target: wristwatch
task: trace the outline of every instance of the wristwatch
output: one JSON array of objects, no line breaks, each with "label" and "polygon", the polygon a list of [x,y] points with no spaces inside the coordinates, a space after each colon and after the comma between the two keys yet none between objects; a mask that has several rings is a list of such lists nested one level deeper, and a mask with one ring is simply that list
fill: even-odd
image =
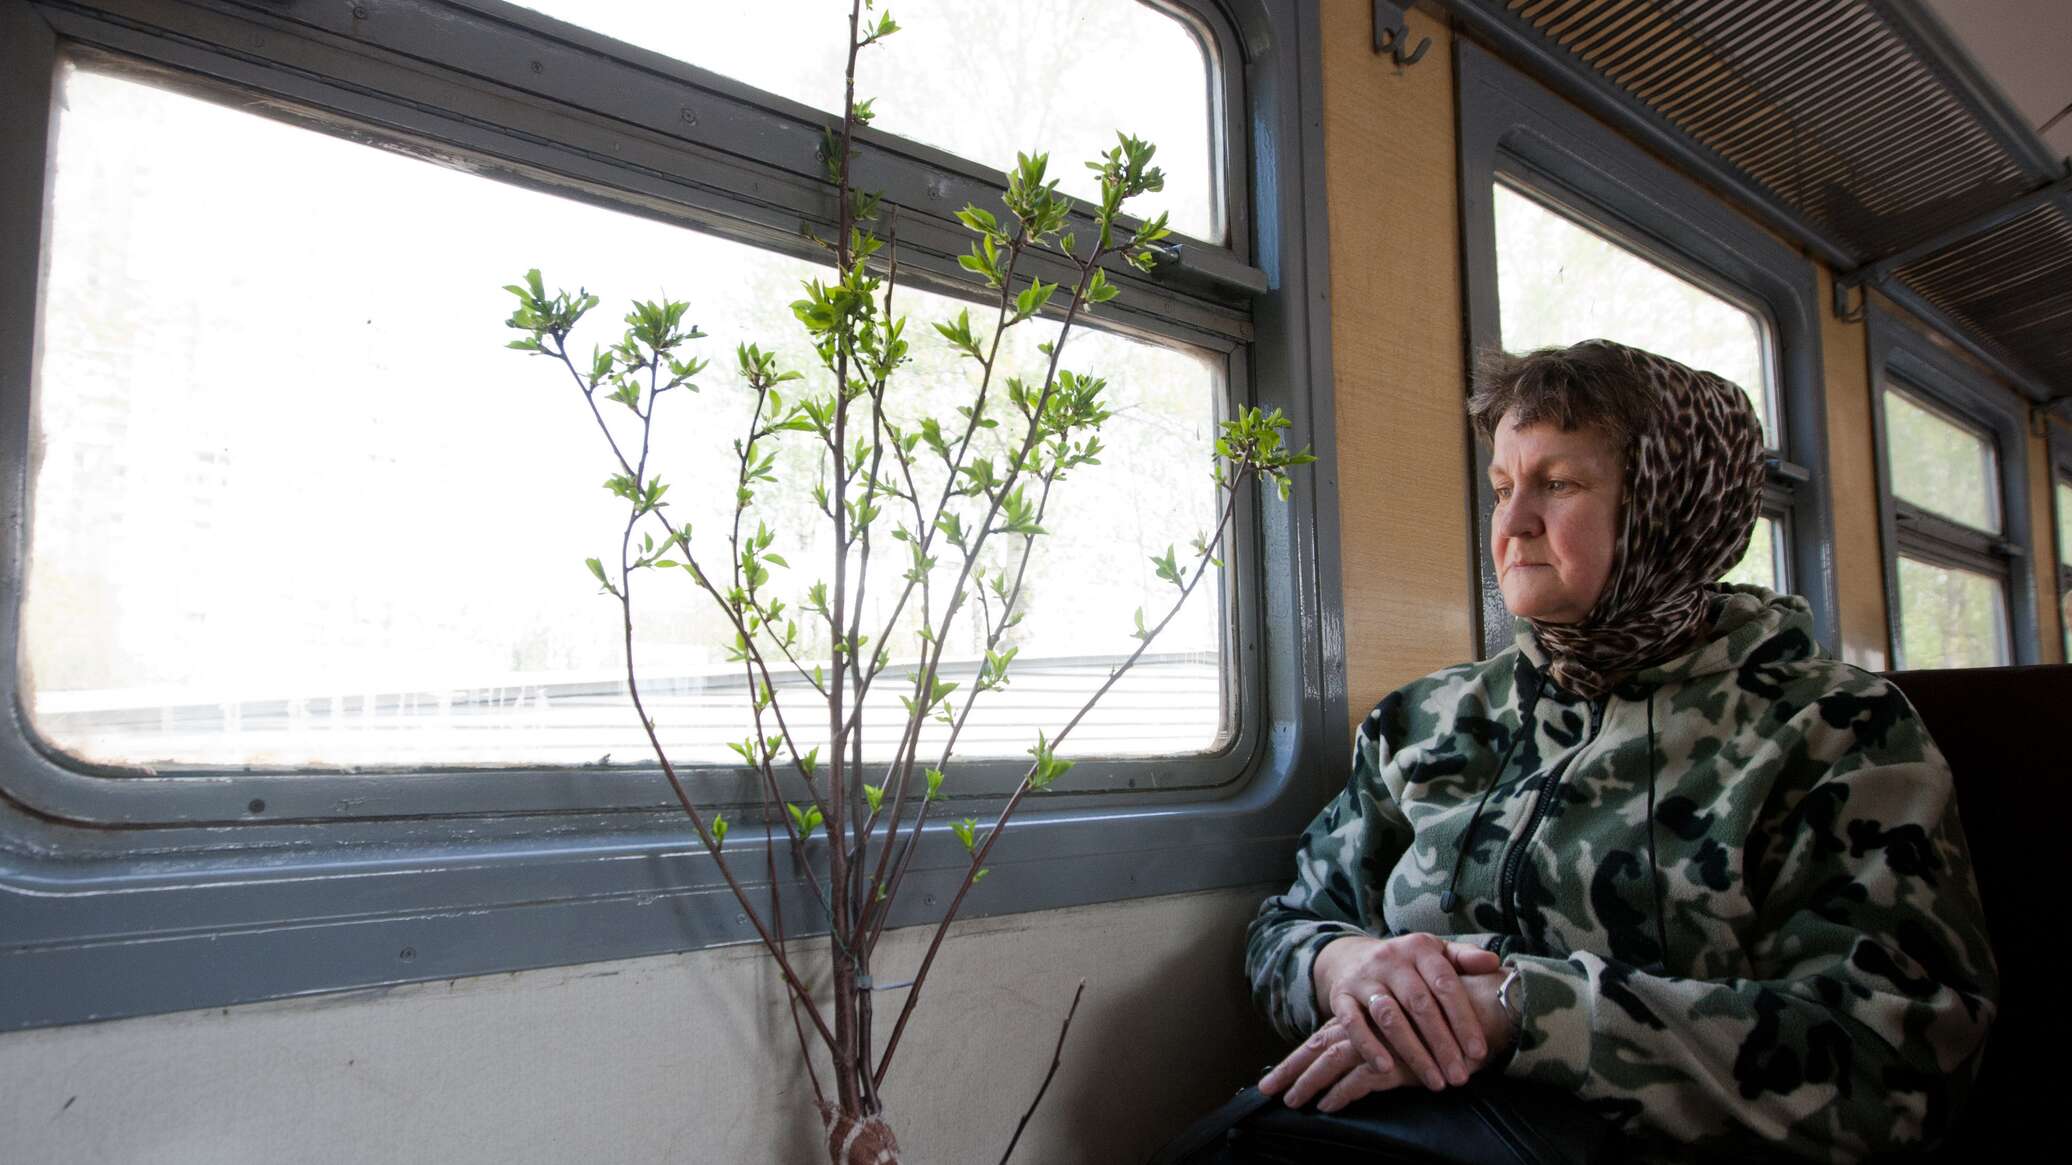
[{"label": "wristwatch", "polygon": [[1521,969],[1517,963],[1508,963],[1507,973],[1498,987],[1497,1002],[1512,1023],[1512,1037],[1504,1058],[1508,1060],[1510,1053],[1515,1052],[1522,1034],[1524,1015],[1522,1004],[1512,993],[1514,987],[1520,983]]}]

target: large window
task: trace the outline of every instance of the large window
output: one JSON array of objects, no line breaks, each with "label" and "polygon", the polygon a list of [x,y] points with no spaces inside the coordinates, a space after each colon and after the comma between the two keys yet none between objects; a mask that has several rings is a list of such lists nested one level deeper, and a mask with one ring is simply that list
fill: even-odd
[{"label": "large window", "polygon": [[[796,370],[814,359],[787,305],[816,268],[807,260],[367,146],[68,59],[60,69],[36,429],[43,456],[31,481],[31,538],[20,650],[31,724],[48,745],[84,763],[161,771],[326,767],[397,771],[429,765],[641,764],[649,748],[625,704],[618,610],[589,584],[581,564],[615,528],[620,507],[600,488],[604,453],[559,369],[503,352],[513,264],[583,283],[612,304],[662,292],[688,300],[719,365],[735,341],[756,342]],[[1109,379],[1111,456],[1060,485],[1027,576],[1015,682],[974,705],[964,755],[1014,757],[1073,712],[1132,648],[1133,611],[1164,599],[1148,559],[1215,522],[1214,484],[1202,464],[1229,378],[1218,352],[1193,345],[1082,329],[1067,347],[1069,365]],[[1084,752],[1172,756],[1213,753],[1231,736],[1227,623],[1208,589],[1076,734]],[[643,604],[639,658],[675,763],[724,765],[752,724],[724,617],[686,582]],[[708,562],[718,556],[716,505],[733,497],[729,443],[747,423],[747,397],[721,374],[659,421],[657,458]],[[811,441],[794,440],[781,457],[790,495],[771,490],[750,517],[783,533],[772,549],[809,567],[829,553],[796,537],[813,530]],[[950,413],[972,381],[968,363],[924,328],[904,377],[902,424]],[[873,627],[889,619],[904,559],[881,553],[871,580]],[[899,301],[919,326],[980,305],[919,289]],[[1005,366],[1040,370],[1048,324],[1011,331]],[[950,677],[968,682],[981,660],[975,616],[945,658]],[[894,670],[911,665],[920,604],[911,604],[892,643]],[[879,724],[900,715],[898,685],[871,688]],[[797,717],[801,748],[825,743],[825,718]],[[825,659],[828,644],[807,620],[805,651]],[[866,740],[866,756],[891,755],[890,733]],[[309,223],[353,223],[351,231],[298,229]],[[812,698],[797,682],[779,700]]]},{"label": "large window", "polygon": [[[1643,348],[1720,375],[1746,390],[1762,420],[1771,462],[1762,511],[1746,552],[1727,580],[1803,594],[1813,606],[1817,635],[1832,648],[1835,641],[1833,580],[1824,546],[1829,523],[1826,484],[1814,470],[1826,461],[1814,273],[1808,260],[1751,226],[1701,189],[1486,53],[1466,44],[1460,48],[1461,174],[1471,347],[1523,351],[1601,337]],[[1478,450],[1476,552],[1484,650],[1493,653],[1510,644],[1512,630],[1487,553],[1488,518],[1494,504]]]},{"label": "large window", "polygon": [[[624,699],[615,616],[581,566],[617,520],[581,400],[547,365],[504,351],[505,283],[529,266],[600,294],[607,324],[636,296],[686,298],[715,360],[704,389],[661,426],[675,501],[732,495],[725,464],[743,400],[722,375],[739,341],[812,365],[788,307],[834,214],[818,151],[841,34],[833,5],[773,3],[689,22],[670,6],[429,0],[263,11],[227,2],[0,3],[0,57],[14,126],[0,155],[0,316],[37,324],[0,333],[12,511],[28,517],[1,557],[20,616],[7,624],[5,683],[24,732],[0,740],[0,852],[64,856],[0,860],[0,942],[38,986],[0,1002],[1,1028],[660,950],[740,937],[713,870],[684,841]],[[1158,601],[1148,558],[1214,522],[1206,449],[1218,417],[1250,403],[1286,409],[1301,441],[1330,447],[1320,324],[1308,315],[1304,254],[1320,253],[1301,55],[1316,50],[1290,6],[1266,5],[1272,49],[1249,57],[1216,3],[1080,3],[1007,18],[976,0],[916,0],[858,88],[876,101],[856,167],[896,210],[909,335],[973,302],[956,209],[993,203],[1014,150],[1046,145],[1069,193],[1117,127],[1156,140],[1169,183],[1155,201],[1187,239],[1155,273],[1115,272],[1124,297],[1067,346],[1067,365],[1108,378],[1111,456],[1073,476],[1046,525],[1059,531],[1031,568],[1015,681],[973,716],[958,794],[979,814],[1010,786],[1024,749],[1132,649],[1133,610]],[[1080,762],[974,908],[1027,908],[1260,879],[1277,867],[1278,845],[1342,747],[1334,568],[1320,570],[1315,477],[1293,499],[1242,510],[1219,589],[1204,589],[1145,666],[1075,736]],[[638,644],[660,731],[715,803],[751,804],[751,781],[727,762],[745,710],[717,623],[686,594],[650,608]],[[911,408],[945,407],[966,375],[948,354],[917,343]],[[1019,329],[1005,358],[1036,366],[1056,321]],[[947,837],[917,861],[918,878],[949,877],[960,851]],[[943,53],[950,28],[1018,50]],[[964,643],[949,650],[951,680],[977,663]],[[989,61],[1001,74],[978,84],[958,60]],[[1252,256],[1279,255],[1272,287]]]},{"label": "large window", "polygon": [[1887,585],[1895,666],[1902,669],[1985,667],[2035,661],[2035,614],[2026,575],[2028,547],[2022,408],[2011,397],[1885,311],[1872,315],[1872,356],[1877,388],[1882,513],[1886,529]]},{"label": "large window", "polygon": [[[1770,327],[1757,311],[1736,303],[1616,239],[1607,229],[1550,205],[1545,196],[1500,178],[1493,191],[1502,343],[1512,352],[1567,345],[1602,337],[1667,356],[1694,368],[1715,372],[1745,390],[1763,423],[1769,448],[1776,450],[1775,385]],[[1788,574],[1781,536],[1789,517],[1783,505],[1775,502],[1758,520],[1745,556],[1727,575],[1728,581],[1786,590]]]}]

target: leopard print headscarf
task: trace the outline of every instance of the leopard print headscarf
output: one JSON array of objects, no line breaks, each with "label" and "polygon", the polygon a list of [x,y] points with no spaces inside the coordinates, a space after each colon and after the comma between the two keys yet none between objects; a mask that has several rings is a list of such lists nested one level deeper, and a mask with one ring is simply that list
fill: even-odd
[{"label": "leopard print headscarf", "polygon": [[1562,687],[1590,699],[1602,698],[1625,675],[1681,654],[1705,634],[1710,587],[1743,556],[1758,515],[1765,474],[1765,449],[1760,421],[1747,394],[1731,382],[1663,357],[1603,339],[1584,342],[1622,354],[1635,376],[1651,388],[1657,405],[1627,449],[1622,527],[1607,585],[1584,620],[1569,625],[1528,621],[1550,660],[1553,679]]}]

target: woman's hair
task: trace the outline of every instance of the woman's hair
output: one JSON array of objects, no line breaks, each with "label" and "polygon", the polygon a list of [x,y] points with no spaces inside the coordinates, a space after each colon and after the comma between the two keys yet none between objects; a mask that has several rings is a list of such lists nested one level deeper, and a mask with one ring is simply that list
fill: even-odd
[{"label": "woman's hair", "polygon": [[1655,393],[1621,347],[1601,341],[1585,341],[1563,348],[1544,348],[1518,355],[1491,348],[1478,358],[1468,410],[1476,433],[1485,441],[1493,440],[1496,427],[1507,414],[1514,414],[1517,425],[1551,422],[1564,432],[1595,425],[1608,432],[1616,449],[1624,450],[1649,427],[1656,406]]}]

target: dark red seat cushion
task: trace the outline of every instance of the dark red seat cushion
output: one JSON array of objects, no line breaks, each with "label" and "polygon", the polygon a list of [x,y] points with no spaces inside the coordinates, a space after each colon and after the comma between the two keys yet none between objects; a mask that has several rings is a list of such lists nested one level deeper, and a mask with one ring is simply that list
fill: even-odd
[{"label": "dark red seat cushion", "polygon": [[2065,866],[2072,851],[2072,757],[2072,665],[1900,672],[1887,675],[1911,700],[1949,763],[2001,979],[2001,1005],[1987,1047],[1981,1078],[1941,1159],[1988,1160],[1983,1154],[2034,1148],[2037,1132],[2054,1126],[2064,1100],[2065,1063],[2072,1052],[2072,967],[2063,959],[2066,894]]}]

